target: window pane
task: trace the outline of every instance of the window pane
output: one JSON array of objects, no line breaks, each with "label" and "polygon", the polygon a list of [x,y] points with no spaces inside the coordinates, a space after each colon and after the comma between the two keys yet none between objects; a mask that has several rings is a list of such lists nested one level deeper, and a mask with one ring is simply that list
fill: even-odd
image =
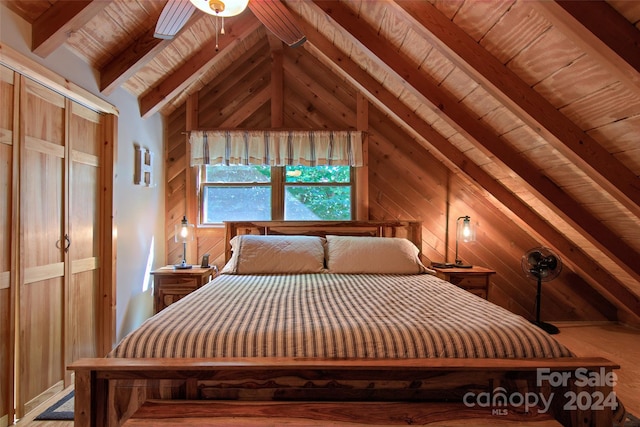
[{"label": "window pane", "polygon": [[203,223],[218,223],[223,221],[242,220],[271,220],[271,188],[267,186],[239,187],[219,187],[207,186],[204,188],[203,201]]},{"label": "window pane", "polygon": [[351,191],[349,186],[287,186],[285,192],[285,220],[347,220],[351,219]]},{"label": "window pane", "polygon": [[286,182],[301,183],[346,183],[350,182],[350,166],[318,166],[314,167],[300,166],[286,166]]},{"label": "window pane", "polygon": [[269,166],[265,166],[221,165],[208,165],[206,168],[206,173],[205,182],[212,183],[255,183],[270,182],[271,178],[271,169]]}]

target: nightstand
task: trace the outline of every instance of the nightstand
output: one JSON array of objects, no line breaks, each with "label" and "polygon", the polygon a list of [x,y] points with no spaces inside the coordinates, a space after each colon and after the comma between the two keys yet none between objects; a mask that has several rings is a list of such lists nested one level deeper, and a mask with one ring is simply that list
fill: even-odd
[{"label": "nightstand", "polygon": [[171,304],[177,301],[207,283],[217,275],[217,270],[212,267],[207,268],[203,268],[196,266],[190,269],[174,269],[173,266],[166,266],[151,272],[154,278],[154,313],[157,313]]},{"label": "nightstand", "polygon": [[441,268],[432,266],[431,268],[436,271],[436,276],[457,286],[483,298],[488,300],[490,276],[496,273],[495,271],[487,268],[476,266],[469,268]]}]

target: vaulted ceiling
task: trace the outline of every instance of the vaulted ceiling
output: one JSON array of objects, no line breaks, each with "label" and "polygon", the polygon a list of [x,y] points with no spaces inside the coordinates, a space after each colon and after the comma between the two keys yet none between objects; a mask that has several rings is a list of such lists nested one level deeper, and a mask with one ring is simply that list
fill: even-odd
[{"label": "vaulted ceiling", "polygon": [[[491,202],[525,230],[558,251],[568,265],[615,306],[638,319],[640,307],[640,1],[474,1],[470,0],[414,1],[402,0],[320,1],[286,0],[282,1],[308,39],[300,48],[314,57],[339,79],[348,82],[408,135],[472,185],[479,186]],[[166,2],[137,0],[91,1],[20,0],[2,2],[32,25],[32,51],[43,58],[62,46],[71,50],[97,71],[100,90],[107,95],[120,86],[138,98],[142,117],[158,113],[168,116],[185,103],[187,98],[215,80],[236,78],[235,84],[241,84],[242,69],[256,69],[261,57],[256,52],[289,50],[248,10],[224,21],[225,34],[216,37],[217,19],[197,10],[173,40],[153,38],[154,26]],[[271,95],[271,85],[254,90],[250,99],[258,109]],[[300,89],[313,87],[313,79],[298,82]],[[314,87],[317,97],[331,88]],[[284,61],[283,67],[292,67],[291,59]]]}]

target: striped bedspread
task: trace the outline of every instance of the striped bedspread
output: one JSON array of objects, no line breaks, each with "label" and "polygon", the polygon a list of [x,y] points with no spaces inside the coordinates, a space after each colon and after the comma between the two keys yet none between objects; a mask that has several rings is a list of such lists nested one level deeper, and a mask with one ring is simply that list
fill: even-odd
[{"label": "striped bedspread", "polygon": [[523,318],[431,275],[367,275],[308,274],[263,276],[221,275],[207,285],[165,309],[126,337],[111,353],[111,357],[264,357],[395,358],[440,357],[508,358],[572,356],[568,350]]}]

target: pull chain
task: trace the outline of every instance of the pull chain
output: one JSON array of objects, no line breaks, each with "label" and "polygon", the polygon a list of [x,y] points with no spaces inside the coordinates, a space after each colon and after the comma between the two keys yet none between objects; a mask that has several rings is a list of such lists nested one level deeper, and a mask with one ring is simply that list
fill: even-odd
[{"label": "pull chain", "polygon": [[216,53],[219,49],[218,36],[218,26],[220,17],[216,16],[215,35],[215,47]]},{"label": "pull chain", "polygon": [[[224,17],[219,17],[221,16],[216,15],[215,32],[215,47],[216,53],[219,49],[219,34],[223,35],[225,34],[224,25]],[[220,18],[221,20],[221,26],[220,23]]]},{"label": "pull chain", "polygon": [[[218,34],[222,36],[224,36],[224,16],[216,15],[216,53],[220,47],[218,43]],[[222,18],[222,25],[220,25],[221,20]]]}]

